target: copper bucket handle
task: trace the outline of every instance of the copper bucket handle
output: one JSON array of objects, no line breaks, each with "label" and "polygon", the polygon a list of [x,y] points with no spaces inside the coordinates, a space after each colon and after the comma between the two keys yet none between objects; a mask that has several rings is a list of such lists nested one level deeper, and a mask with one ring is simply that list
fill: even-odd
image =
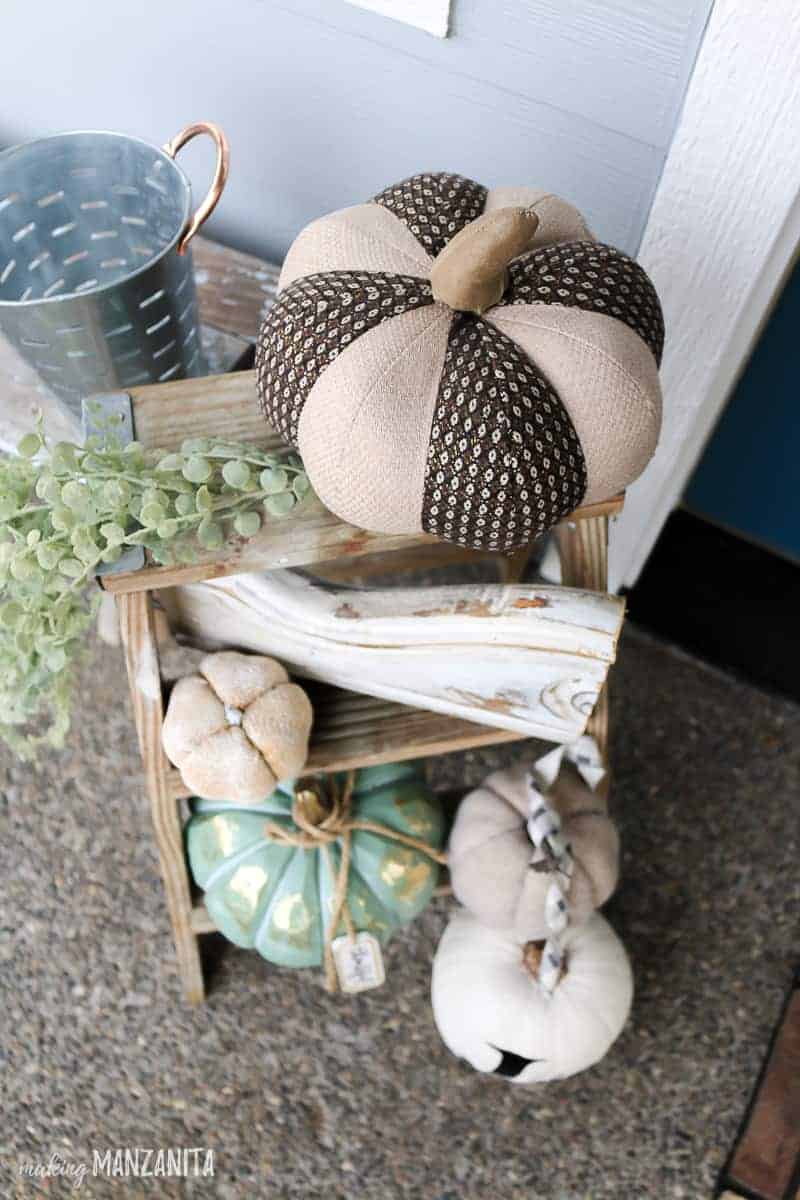
[{"label": "copper bucket handle", "polygon": [[209,122],[199,122],[186,127],[162,147],[164,152],[174,159],[180,149],[189,141],[201,134],[208,134],[214,140],[217,152],[214,176],[208,193],[191,218],[177,245],[177,254],[184,255],[190,241],[211,214],[218,203],[226,182],[229,168],[229,147],[226,137],[219,127]]}]

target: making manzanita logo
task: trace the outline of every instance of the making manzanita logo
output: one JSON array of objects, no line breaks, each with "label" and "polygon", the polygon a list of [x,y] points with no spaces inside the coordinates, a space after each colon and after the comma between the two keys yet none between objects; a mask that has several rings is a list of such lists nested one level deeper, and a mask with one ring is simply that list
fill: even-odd
[{"label": "making manzanita logo", "polygon": [[91,1163],[67,1158],[54,1151],[46,1161],[20,1163],[18,1172],[21,1177],[41,1180],[58,1177],[68,1182],[76,1189],[81,1188],[88,1175],[112,1178],[214,1178],[214,1150],[203,1147],[172,1147],[166,1148],[118,1147],[101,1150],[93,1149]]},{"label": "making manzanita logo", "polygon": [[42,1180],[53,1178],[60,1178],[65,1179],[71,1183],[73,1187],[78,1188],[82,1186],[88,1172],[88,1165],[84,1162],[78,1162],[65,1158],[57,1152],[52,1152],[47,1162],[23,1162],[19,1164],[18,1173],[21,1177]]}]

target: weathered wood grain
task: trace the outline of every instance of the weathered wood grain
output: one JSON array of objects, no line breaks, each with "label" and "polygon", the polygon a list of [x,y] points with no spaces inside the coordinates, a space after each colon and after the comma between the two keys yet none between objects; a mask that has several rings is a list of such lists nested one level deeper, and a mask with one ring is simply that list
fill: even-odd
[{"label": "weathered wood grain", "polygon": [[441,567],[482,561],[494,563],[498,571],[498,577],[505,582],[514,582],[505,578],[505,564],[510,560],[495,552],[480,553],[451,544],[443,543],[438,540],[394,550],[389,558],[386,553],[364,554],[354,561],[344,557],[327,562],[314,564],[311,570],[315,578],[334,583],[358,583],[376,576],[393,575],[409,571],[435,570]]},{"label": "weathered wood grain", "polygon": [[176,589],[160,594],[174,628],[209,648],[228,646],[275,655],[301,675],[471,722],[556,741],[572,741],[582,733],[616,651],[625,606],[618,598],[570,589],[511,585],[455,585],[447,587],[339,591],[317,587],[291,572],[246,575]]},{"label": "weathered wood grain", "polygon": [[192,243],[200,313],[202,323],[249,341],[255,340],[265,310],[274,302],[280,270],[279,266],[251,255],[222,246],[203,236],[197,236]]},{"label": "weathered wood grain", "polygon": [[[409,760],[524,739],[524,734],[488,726],[333,687],[308,683],[307,687],[314,707],[314,723],[306,768],[308,773],[324,773]],[[177,770],[171,769],[167,776],[167,786],[171,796],[177,800],[190,798],[191,794]]]},{"label": "weathered wood grain", "polygon": [[[172,567],[147,566],[140,571],[105,575],[101,583],[106,591],[115,594],[180,586],[242,573],[308,566],[369,556],[373,573],[376,569],[391,570],[391,558],[397,551],[410,552],[416,547],[439,547],[441,564],[454,560],[461,561],[464,557],[449,546],[428,535],[394,535],[374,533],[343,523],[314,499],[309,499],[289,516],[264,523],[258,534],[246,540],[234,535],[218,551],[199,551],[195,564]],[[406,566],[416,565],[410,553],[405,559]],[[425,561],[433,566],[433,555],[426,555]]]},{"label": "weathered wood grain", "polygon": [[393,550],[431,543],[432,539],[425,535],[414,538],[370,533],[342,523],[315,500],[308,500],[293,514],[264,524],[258,535],[247,540],[234,535],[219,551],[198,553],[198,561],[190,566],[168,567],[149,567],[137,572],[105,575],[102,586],[113,594],[165,588],[247,572],[302,566],[341,557],[352,559],[364,554],[390,554]]},{"label": "weathered wood grain", "polygon": [[152,598],[146,592],[118,598],[119,614],[129,682],[152,819],[175,944],[179,970],[186,999],[192,1005],[204,1000],[204,985],[197,941],[191,929],[191,897],[184,855],[179,811],[167,785],[168,762],[161,747],[161,732],[163,721],[163,705],[159,664],[154,625]]},{"label": "weathered wood grain", "polygon": [[727,1172],[730,1183],[766,1200],[784,1200],[800,1163],[800,987],[795,987],[786,1006],[745,1130],[735,1150]]},{"label": "weathered wood grain", "polygon": [[266,422],[258,407],[254,370],[130,389],[136,437],[145,447],[177,449],[186,437],[199,436],[217,437],[246,442],[265,448],[275,448],[286,445]]},{"label": "weathered wood grain", "polygon": [[[411,552],[417,547],[425,550],[423,565],[434,565],[434,548],[438,548],[440,564],[480,557],[472,552],[461,553],[459,549],[425,534],[399,535],[374,533],[343,523],[314,498],[309,498],[289,516],[265,522],[258,534],[246,540],[233,534],[218,551],[198,551],[196,563],[173,567],[148,566],[140,571],[105,575],[102,581],[104,589],[113,594],[180,586],[242,573],[304,566],[370,557],[370,573],[392,569],[392,558],[397,551],[406,552],[405,566],[415,566],[415,558]],[[591,510],[577,510],[573,519],[583,520],[585,511],[620,511],[624,500],[619,497],[604,503],[591,506]]]}]

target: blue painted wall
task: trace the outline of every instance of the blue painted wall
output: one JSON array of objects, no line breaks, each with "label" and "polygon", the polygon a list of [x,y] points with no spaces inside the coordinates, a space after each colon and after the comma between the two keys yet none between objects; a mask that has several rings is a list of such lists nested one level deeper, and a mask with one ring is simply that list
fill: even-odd
[{"label": "blue painted wall", "polygon": [[800,562],[800,354],[800,262],[795,267],[695,473],[684,499],[688,508]]},{"label": "blue painted wall", "polygon": [[[451,36],[445,41],[338,0],[231,0],[75,0],[38,6],[27,0],[2,0],[4,64],[0,77],[0,144],[68,128],[114,128],[161,143],[190,121],[209,118],[223,125],[232,143],[232,180],[210,230],[229,243],[280,258],[302,225],[324,212],[368,197],[385,185],[417,170],[448,168],[492,184],[523,182],[542,185],[569,198],[583,210],[598,235],[632,252],[637,248],[712,0],[453,0]],[[208,178],[212,153],[194,143],[181,154],[200,194]]]}]

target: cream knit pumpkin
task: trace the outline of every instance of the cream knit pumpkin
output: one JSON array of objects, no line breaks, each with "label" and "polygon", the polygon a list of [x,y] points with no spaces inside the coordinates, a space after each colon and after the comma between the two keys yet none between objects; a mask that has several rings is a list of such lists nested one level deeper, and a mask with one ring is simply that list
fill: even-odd
[{"label": "cream knit pumpkin", "polygon": [[256,365],[260,400],[267,419],[300,451],[315,491],[334,513],[360,527],[397,534],[424,531],[475,548],[507,550],[527,543],[580,504],[612,497],[640,474],[655,449],[662,411],[657,369],[662,347],[663,325],[658,299],[644,271],[622,253],[594,241],[579,213],[570,204],[536,188],[487,188],[456,175],[426,174],[407,179],[367,202],[323,217],[303,230],[290,250],[281,275],[278,301],[266,316],[257,347]]}]

